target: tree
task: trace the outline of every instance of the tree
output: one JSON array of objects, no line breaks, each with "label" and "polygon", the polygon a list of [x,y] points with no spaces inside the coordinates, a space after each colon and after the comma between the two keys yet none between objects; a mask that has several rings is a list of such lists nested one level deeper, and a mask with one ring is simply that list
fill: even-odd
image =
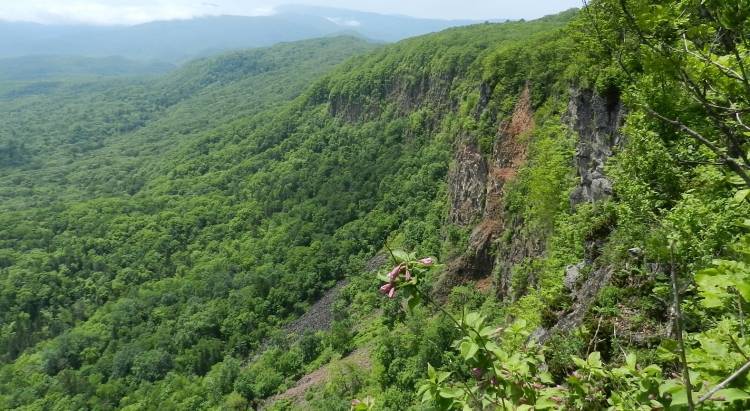
[{"label": "tree", "polygon": [[689,0],[671,1],[623,0],[602,0],[592,2],[584,12],[591,22],[590,26],[601,46],[629,79],[632,102],[661,123],[687,136],[711,153],[710,161],[727,168],[737,175],[746,186],[750,187],[750,164],[747,153],[750,133],[750,8],[749,0]]}]

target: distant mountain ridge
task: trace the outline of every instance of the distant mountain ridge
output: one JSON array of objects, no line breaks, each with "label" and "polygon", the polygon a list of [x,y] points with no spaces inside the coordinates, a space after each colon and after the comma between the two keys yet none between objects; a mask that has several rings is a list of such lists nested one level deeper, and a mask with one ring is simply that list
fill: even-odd
[{"label": "distant mountain ridge", "polygon": [[132,59],[180,62],[226,50],[268,46],[278,43],[326,36],[340,31],[339,26],[323,18],[292,15],[274,15],[259,17],[227,16],[204,17],[188,20],[159,21],[132,26],[52,26],[30,23],[0,23],[0,57],[18,57],[28,55],[73,55],[91,57],[121,56]]},{"label": "distant mountain ridge", "polygon": [[[406,38],[443,30],[452,27],[469,25],[484,22],[484,20],[454,19],[448,20],[440,19],[418,18],[402,15],[387,15],[369,12],[307,5],[285,5],[277,8],[277,12],[321,17],[338,25],[349,28],[360,33],[366,37],[372,39],[391,42]],[[491,20],[496,23],[504,20]]]},{"label": "distant mountain ridge", "polygon": [[329,8],[290,5],[279,7],[276,14],[265,16],[212,16],[183,20],[158,21],[131,26],[47,25],[34,23],[0,21],[0,58],[18,57],[32,55],[57,55],[95,57],[121,56],[129,59],[154,60],[176,63],[227,50],[268,46],[278,43],[343,34],[358,34],[371,40],[391,42],[456,26],[477,23],[469,20],[439,20],[387,15]]}]

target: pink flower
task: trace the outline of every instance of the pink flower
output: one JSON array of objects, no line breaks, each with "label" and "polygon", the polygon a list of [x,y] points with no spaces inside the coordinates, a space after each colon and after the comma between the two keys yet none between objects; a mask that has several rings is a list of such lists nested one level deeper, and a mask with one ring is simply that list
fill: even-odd
[{"label": "pink flower", "polygon": [[475,379],[479,380],[482,376],[484,374],[484,370],[480,368],[473,368],[471,371],[472,374]]},{"label": "pink flower", "polygon": [[379,291],[383,294],[388,294],[392,291],[394,290],[394,285],[391,283],[386,283],[386,284],[381,287],[380,287]]},{"label": "pink flower", "polygon": [[395,282],[398,277],[399,274],[403,267],[402,265],[396,265],[398,266],[394,267],[392,271],[388,273],[388,278],[391,283]]},{"label": "pink flower", "polygon": [[394,288],[393,286],[388,293],[388,297],[391,299],[394,298],[396,290],[395,286]]},{"label": "pink flower", "polygon": [[407,267],[405,270],[405,275],[404,277],[406,281],[410,281],[412,277],[411,274],[411,273]]},{"label": "pink flower", "polygon": [[419,259],[419,263],[426,266],[430,266],[434,264],[434,262],[432,258],[431,257],[427,257],[420,260]]}]

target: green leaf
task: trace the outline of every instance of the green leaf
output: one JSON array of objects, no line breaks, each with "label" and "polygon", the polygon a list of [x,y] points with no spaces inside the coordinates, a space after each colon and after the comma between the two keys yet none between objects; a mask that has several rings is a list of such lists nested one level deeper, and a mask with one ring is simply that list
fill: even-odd
[{"label": "green leaf", "polygon": [[672,393],[672,397],[671,406],[684,405],[688,404],[687,403],[687,391],[683,388],[685,387],[680,386],[676,391]]},{"label": "green leaf", "polygon": [[578,357],[574,356],[572,356],[572,359],[574,363],[578,368],[582,368],[584,369],[588,368],[588,363],[582,359]]},{"label": "green leaf", "polygon": [[397,264],[401,263],[406,262],[412,259],[409,253],[406,252],[402,250],[393,250],[392,252],[393,256],[396,260]]},{"label": "green leaf", "polygon": [[436,372],[434,368],[431,364],[428,363],[428,371],[427,369],[429,379],[432,380],[436,380]]},{"label": "green leaf", "polygon": [[725,299],[731,296],[727,291],[727,287],[731,285],[730,280],[726,275],[719,274],[719,270],[712,268],[701,271],[695,275],[695,280],[703,299],[700,304],[708,308],[715,308],[722,307]]},{"label": "green leaf", "polygon": [[461,388],[449,387],[442,387],[444,388],[440,388],[439,395],[444,398],[449,399],[455,398],[459,398],[463,397],[464,393],[464,392]]},{"label": "green leaf", "polygon": [[602,367],[601,356],[600,352],[596,351],[591,353],[590,353],[587,359],[587,363],[592,367],[596,368],[600,368]]},{"label": "green leaf", "polygon": [[480,336],[484,337],[488,337],[492,335],[494,333],[495,329],[495,328],[488,326],[486,326],[479,332]]},{"label": "green leaf", "polygon": [[750,394],[742,390],[735,388],[729,388],[720,390],[712,396],[712,400],[731,402],[739,400],[743,400],[750,399]]},{"label": "green leaf", "polygon": [[475,343],[470,341],[463,341],[460,347],[460,351],[463,358],[467,360],[473,359],[480,347]]},{"label": "green leaf", "polygon": [[423,387],[427,386],[426,390],[422,393],[422,402],[424,403],[429,402],[435,399],[433,393],[430,388],[431,388],[431,386],[426,384],[427,385],[423,385]]},{"label": "green leaf", "polygon": [[654,364],[650,364],[652,365],[649,365],[643,369],[643,374],[648,375],[657,375],[661,374],[661,370],[662,371],[660,367]]},{"label": "green leaf", "polygon": [[411,312],[419,305],[421,301],[419,296],[417,295],[411,295],[407,300],[407,307],[410,312]]},{"label": "green leaf", "polygon": [[469,312],[465,317],[464,321],[466,325],[473,329],[478,330],[482,328],[482,324],[484,320],[480,314],[476,312]]},{"label": "green leaf", "polygon": [[629,369],[634,370],[636,369],[637,357],[635,353],[630,353],[626,355],[626,363]]},{"label": "green leaf", "polygon": [[739,186],[743,186],[745,183],[744,179],[741,177],[736,175],[732,175],[728,180],[730,184]]},{"label": "green leaf", "polygon": [[750,189],[744,189],[736,192],[734,196],[733,201],[737,203],[742,203],[750,194]]},{"label": "green leaf", "polygon": [[675,380],[669,380],[662,383],[659,387],[659,393],[661,397],[668,393],[673,395],[677,392],[683,389],[683,385]]},{"label": "green leaf", "polygon": [[750,302],[750,283],[744,282],[740,282],[735,285],[736,288],[739,293],[746,302]]}]

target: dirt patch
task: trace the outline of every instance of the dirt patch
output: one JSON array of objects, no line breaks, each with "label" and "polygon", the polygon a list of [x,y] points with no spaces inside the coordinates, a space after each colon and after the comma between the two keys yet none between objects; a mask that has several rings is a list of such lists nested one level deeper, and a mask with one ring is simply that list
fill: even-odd
[{"label": "dirt patch", "polygon": [[483,278],[476,282],[475,285],[476,289],[481,292],[487,294],[492,291],[492,277],[488,276],[488,277]]},{"label": "dirt patch", "polygon": [[498,220],[503,213],[505,190],[505,185],[515,178],[520,168],[525,164],[527,156],[527,136],[535,129],[529,89],[527,84],[519,97],[510,120],[503,123],[499,128],[497,137],[493,149],[492,160],[489,166],[489,172],[486,190],[486,202],[484,212],[484,219]]},{"label": "dirt patch", "polygon": [[305,393],[310,389],[326,383],[329,379],[331,375],[332,367],[339,362],[356,366],[367,370],[371,369],[370,350],[367,348],[360,348],[341,360],[324,366],[315,371],[300,378],[295,385],[284,392],[268,399],[258,408],[262,410],[281,400],[289,400],[296,404],[301,405],[305,402]]}]

